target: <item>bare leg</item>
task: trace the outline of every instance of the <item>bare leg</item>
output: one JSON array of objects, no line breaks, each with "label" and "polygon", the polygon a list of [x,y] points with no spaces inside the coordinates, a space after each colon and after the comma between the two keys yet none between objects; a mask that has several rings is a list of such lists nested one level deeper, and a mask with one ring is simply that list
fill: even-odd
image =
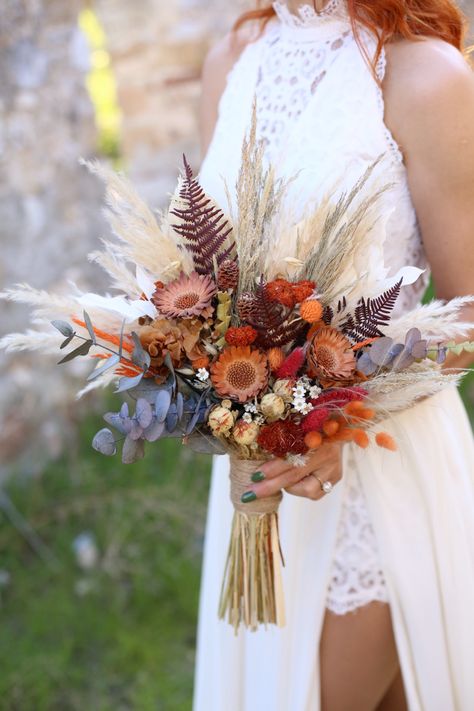
[{"label": "bare leg", "polygon": [[[399,672],[398,656],[393,631],[389,605],[382,603],[374,602],[346,615],[336,615],[326,610],[320,646],[321,682],[321,697],[322,711],[374,711],[385,698],[395,681]],[[382,707],[384,711],[403,711],[404,705]]]},{"label": "bare leg", "polygon": [[408,707],[406,699],[401,672],[400,669],[395,679],[381,703],[377,708],[377,711],[408,711]]}]

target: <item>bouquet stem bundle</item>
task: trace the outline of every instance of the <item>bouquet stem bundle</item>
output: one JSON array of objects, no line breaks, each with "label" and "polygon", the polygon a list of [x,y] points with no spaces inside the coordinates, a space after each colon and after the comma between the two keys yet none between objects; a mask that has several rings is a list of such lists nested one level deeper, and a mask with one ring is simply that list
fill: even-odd
[{"label": "bouquet stem bundle", "polygon": [[219,619],[227,619],[237,632],[239,626],[242,622],[248,629],[256,630],[260,624],[275,624],[280,627],[285,625],[285,618],[282,576],[283,561],[278,533],[278,510],[282,497],[281,493],[272,497],[244,504],[241,503],[241,496],[248,488],[251,475],[262,462],[241,459],[231,456],[230,478],[231,482],[231,499],[235,509],[219,607]]}]

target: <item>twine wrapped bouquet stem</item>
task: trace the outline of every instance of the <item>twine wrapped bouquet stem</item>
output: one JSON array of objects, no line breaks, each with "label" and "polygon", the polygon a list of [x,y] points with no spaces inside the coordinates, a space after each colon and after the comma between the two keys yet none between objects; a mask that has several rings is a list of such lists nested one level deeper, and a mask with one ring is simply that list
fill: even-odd
[{"label": "twine wrapped bouquet stem", "polygon": [[230,462],[231,499],[235,509],[219,607],[219,618],[228,620],[237,633],[240,623],[252,630],[256,630],[260,624],[275,624],[280,627],[285,625],[285,616],[282,577],[283,560],[280,545],[278,527],[278,511],[282,498],[281,492],[274,496],[245,503],[241,503],[241,496],[248,489],[252,474],[265,462],[252,460],[243,460],[231,455]]}]

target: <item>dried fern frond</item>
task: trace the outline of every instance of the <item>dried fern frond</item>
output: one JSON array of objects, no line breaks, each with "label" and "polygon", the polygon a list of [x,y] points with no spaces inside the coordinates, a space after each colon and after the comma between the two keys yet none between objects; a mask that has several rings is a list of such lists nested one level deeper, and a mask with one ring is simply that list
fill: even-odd
[{"label": "dried fern frond", "polygon": [[454,298],[447,302],[435,300],[425,305],[421,305],[398,317],[392,319],[390,323],[385,329],[385,335],[392,337],[396,341],[403,342],[407,331],[411,328],[418,328],[425,338],[433,337],[440,341],[466,337],[474,327],[474,323],[459,320],[461,310],[465,307],[474,304],[474,296],[463,296]]},{"label": "dried fern frond", "polygon": [[[191,253],[195,269],[201,275],[213,275],[216,262],[218,266],[226,259],[232,258],[235,252],[235,245],[232,238],[233,228],[222,211],[211,197],[207,195],[194,176],[191,168],[184,155],[184,175],[180,178],[177,189],[171,201],[168,218],[171,228],[182,238],[185,249]],[[173,217],[175,222],[170,222]]]},{"label": "dried fern frond", "polygon": [[248,321],[258,332],[258,337],[257,344],[264,348],[280,347],[292,342],[298,338],[306,326],[304,321],[297,319],[289,322],[287,316],[287,310],[281,305],[276,302],[269,299],[265,288],[265,283],[262,278],[256,288],[254,298],[254,307]]},{"label": "dried fern frond", "polygon": [[[385,335],[379,327],[386,327],[390,321],[391,315],[401,291],[402,279],[396,283],[396,284],[379,296],[374,298],[361,298],[358,303],[353,314],[348,315],[340,328],[343,333],[355,341],[361,341],[368,338],[372,338]],[[344,310],[346,299],[338,303],[338,314]]]},{"label": "dried fern frond", "polygon": [[[105,216],[114,234],[119,239],[119,244],[105,242],[106,247],[110,244],[116,259],[139,265],[150,272],[156,280],[168,273],[170,264],[178,263],[179,270],[188,271],[192,270],[192,264],[186,251],[181,249],[174,232],[167,229],[167,225],[162,229],[153,213],[141,198],[128,180],[108,167],[97,162],[83,162],[92,173],[96,174],[104,181],[106,188],[106,203]],[[129,285],[116,282],[115,286],[125,292],[129,291]]]}]

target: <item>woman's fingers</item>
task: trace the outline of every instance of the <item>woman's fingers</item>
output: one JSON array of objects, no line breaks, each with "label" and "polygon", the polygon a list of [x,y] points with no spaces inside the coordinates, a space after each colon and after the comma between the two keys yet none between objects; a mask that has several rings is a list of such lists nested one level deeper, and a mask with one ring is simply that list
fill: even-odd
[{"label": "woman's fingers", "polygon": [[[306,468],[290,467],[281,473],[271,478],[266,478],[259,483],[253,484],[249,487],[249,491],[251,491],[255,494],[255,498],[266,498],[275,495],[281,490],[290,486],[296,483],[301,479],[308,475]],[[248,497],[247,497],[247,500],[254,500]]]},{"label": "woman's fingers", "polygon": [[318,500],[322,498],[326,495],[322,488],[320,483],[314,475],[310,474],[302,480],[291,486],[286,488],[285,491],[289,494],[313,500]]}]

